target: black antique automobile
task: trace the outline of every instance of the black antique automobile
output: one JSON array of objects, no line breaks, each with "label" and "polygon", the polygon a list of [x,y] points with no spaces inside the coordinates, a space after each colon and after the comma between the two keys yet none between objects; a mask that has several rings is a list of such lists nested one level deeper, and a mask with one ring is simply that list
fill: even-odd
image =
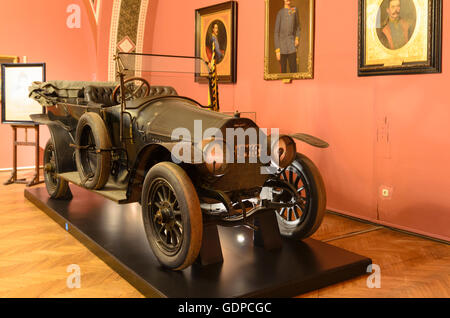
[{"label": "black antique automobile", "polygon": [[[243,143],[229,147],[225,138],[228,129],[259,129],[253,121],[238,114],[228,115],[219,112],[218,86],[215,65],[191,57],[208,69],[209,89],[209,104],[205,106],[188,97],[179,96],[174,88],[167,86],[153,86],[143,77],[124,78],[133,69],[124,62],[130,57],[156,57],[191,58],[148,54],[131,54],[119,53],[116,57],[119,83],[59,81],[33,84],[29,95],[46,107],[46,114],[31,115],[34,121],[48,126],[51,134],[44,153],[44,175],[46,188],[52,199],[70,199],[72,195],[69,186],[70,182],[96,192],[120,204],[140,202],[144,226],[150,246],[160,263],[171,269],[180,270],[189,266],[196,260],[202,244],[203,224],[206,219],[214,219],[223,224],[242,225],[255,229],[255,225],[248,221],[251,216],[269,210],[276,214],[281,235],[295,239],[301,239],[312,235],[321,224],[326,204],[325,188],[319,171],[310,159],[296,151],[295,139],[323,148],[328,146],[325,142],[305,134],[285,135],[278,138],[260,138],[252,143],[246,136]],[[202,139],[174,138],[173,131],[179,127],[195,135],[195,121],[202,121],[202,133],[208,129],[220,131],[224,137]],[[238,152],[246,159],[260,154],[264,148],[272,160],[268,162],[235,160]],[[174,149],[181,145],[193,151],[190,156]],[[190,160],[198,149],[203,155],[200,161]],[[223,146],[226,151],[217,151],[217,142]],[[265,167],[271,173],[261,173]]]}]

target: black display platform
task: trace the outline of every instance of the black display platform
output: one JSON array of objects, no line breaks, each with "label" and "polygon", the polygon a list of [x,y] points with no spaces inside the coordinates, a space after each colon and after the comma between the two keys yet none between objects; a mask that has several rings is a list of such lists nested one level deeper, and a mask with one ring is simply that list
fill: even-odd
[{"label": "black display platform", "polygon": [[253,246],[253,231],[244,227],[218,227],[224,261],[223,263],[204,266],[196,264],[180,272],[176,272],[162,268],[154,257],[146,239],[141,217],[141,208],[139,204],[119,205],[85,189],[71,185],[71,189],[74,197],[71,201],[62,201],[50,199],[44,187],[25,189],[25,197],[37,206],[73,235],[145,296],[150,297],[224,297],[292,297],[364,274],[371,260],[367,258],[313,239],[307,239],[301,242],[283,239],[283,245],[281,249],[273,251],[267,251],[260,247]]}]

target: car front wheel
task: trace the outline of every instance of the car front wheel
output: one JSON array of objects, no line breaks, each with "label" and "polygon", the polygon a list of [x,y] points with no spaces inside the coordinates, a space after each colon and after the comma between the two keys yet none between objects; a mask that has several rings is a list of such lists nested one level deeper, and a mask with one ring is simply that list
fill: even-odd
[{"label": "car front wheel", "polygon": [[201,209],[199,199],[195,189],[189,177],[181,167],[169,162],[162,162],[152,167],[147,174],[144,181],[141,201],[144,227],[150,246],[159,262],[163,265],[174,270],[181,270],[189,266],[196,260],[201,247],[203,230]]}]

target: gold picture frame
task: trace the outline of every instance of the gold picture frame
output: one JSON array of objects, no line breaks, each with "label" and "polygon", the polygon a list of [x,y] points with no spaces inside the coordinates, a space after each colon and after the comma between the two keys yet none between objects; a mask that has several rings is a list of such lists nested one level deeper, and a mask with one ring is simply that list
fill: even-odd
[{"label": "gold picture frame", "polygon": [[442,13],[442,0],[359,0],[359,11],[358,76],[430,73],[441,73]]},{"label": "gold picture frame", "polygon": [[[225,2],[195,10],[195,56],[209,62],[212,56],[211,47],[214,26],[217,28],[215,36],[218,44],[216,48],[219,53],[216,57],[216,65],[219,82],[224,83],[236,83],[237,77],[237,15],[238,5],[236,1]],[[195,82],[207,83],[209,72],[205,65],[199,65],[199,69],[196,71]]]},{"label": "gold picture frame", "polygon": [[[277,48],[275,48],[275,32],[277,24],[277,15],[284,14],[280,12],[284,7],[284,0],[265,0],[265,47],[264,70],[264,80],[280,80],[289,81],[293,79],[312,79],[314,76],[314,50],[315,18],[315,0],[291,0],[291,7],[287,14],[289,16],[297,14],[300,28],[300,35],[298,38],[298,45],[296,48],[296,57],[297,67],[293,67],[294,73],[286,64],[292,66],[291,62],[286,62],[286,58],[283,59],[282,55],[288,56],[288,54],[284,54],[280,51],[280,60],[278,60],[277,53]],[[282,72],[285,70],[290,72]]]}]

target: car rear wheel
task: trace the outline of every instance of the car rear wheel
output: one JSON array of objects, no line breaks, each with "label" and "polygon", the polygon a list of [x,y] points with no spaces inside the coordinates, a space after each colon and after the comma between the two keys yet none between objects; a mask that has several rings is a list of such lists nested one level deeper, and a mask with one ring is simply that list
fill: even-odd
[{"label": "car rear wheel", "polygon": [[44,180],[46,187],[47,191],[52,199],[71,199],[72,195],[67,181],[57,176],[57,168],[56,153],[54,144],[51,138],[47,143],[45,147],[44,154]]},{"label": "car rear wheel", "polygon": [[[279,208],[276,212],[279,227],[281,235],[287,237],[297,239],[304,239],[314,234],[322,222],[326,207],[326,195],[325,188],[322,177],[318,169],[310,159],[302,154],[297,153],[296,159],[293,162],[280,176],[281,179],[291,184],[296,190],[300,198],[300,202],[293,207],[285,208]],[[295,199],[286,190],[282,190],[276,194],[276,188],[273,196],[274,202],[291,202]]]},{"label": "car rear wheel", "polygon": [[101,189],[107,183],[111,169],[111,154],[109,150],[111,147],[111,142],[105,125],[100,115],[92,112],[87,112],[81,116],[78,123],[76,133],[76,141],[77,147],[75,153],[76,164],[83,186],[89,189]]},{"label": "car rear wheel", "polygon": [[181,167],[169,162],[162,162],[151,168],[144,181],[141,201],[144,227],[150,246],[159,262],[163,265],[174,270],[181,270],[191,265],[196,259],[201,248],[203,228],[200,204],[196,191],[189,177]]}]

